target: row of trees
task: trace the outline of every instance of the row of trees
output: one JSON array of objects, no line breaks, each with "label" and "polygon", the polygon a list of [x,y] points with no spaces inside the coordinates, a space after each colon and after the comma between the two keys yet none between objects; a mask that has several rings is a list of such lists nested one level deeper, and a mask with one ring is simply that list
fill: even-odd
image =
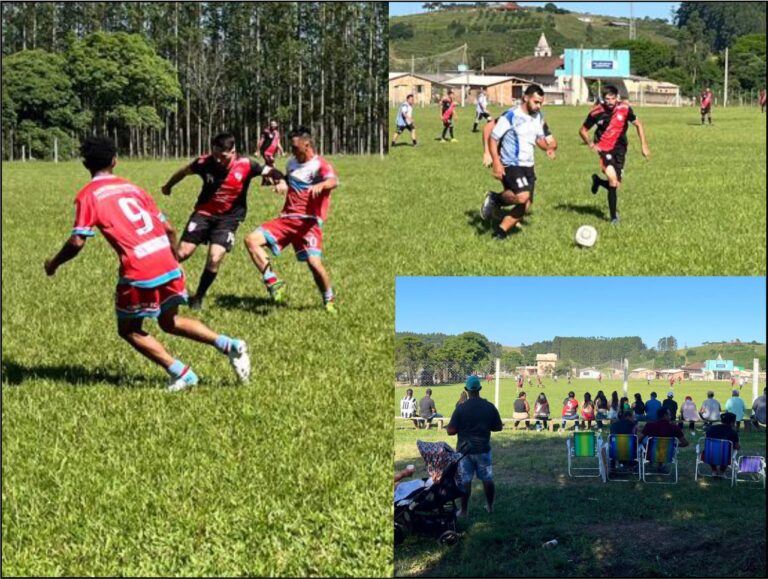
[{"label": "row of trees", "polygon": [[396,336],[395,346],[396,374],[403,374],[408,382],[413,383],[419,372],[440,373],[447,373],[454,379],[460,379],[475,372],[484,373],[491,371],[493,359],[500,353],[484,335],[474,332],[466,332],[456,336],[448,336],[439,342],[427,341],[414,334]]},{"label": "row of trees", "polygon": [[50,156],[55,141],[62,155],[70,154],[80,135],[103,132],[114,137],[123,153],[152,156],[193,156],[205,150],[211,135],[224,129],[234,131],[241,146],[252,152],[262,126],[272,118],[286,127],[302,124],[311,127],[323,154],[383,152],[386,145],[387,105],[386,93],[388,28],[387,4],[367,2],[251,2],[16,2],[2,4],[3,68],[3,146],[7,158],[19,157],[22,148],[38,157]]}]

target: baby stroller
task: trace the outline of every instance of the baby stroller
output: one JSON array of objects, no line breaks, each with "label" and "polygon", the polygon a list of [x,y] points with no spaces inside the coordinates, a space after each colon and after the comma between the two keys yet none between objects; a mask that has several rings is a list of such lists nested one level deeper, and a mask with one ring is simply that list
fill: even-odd
[{"label": "baby stroller", "polygon": [[430,477],[399,484],[395,491],[394,539],[396,545],[402,543],[409,532],[437,538],[439,544],[453,546],[458,542],[459,536],[456,526],[457,507],[455,500],[465,495],[458,471],[458,465],[463,455],[456,452],[445,442],[431,443],[417,440],[417,446],[426,464]]}]

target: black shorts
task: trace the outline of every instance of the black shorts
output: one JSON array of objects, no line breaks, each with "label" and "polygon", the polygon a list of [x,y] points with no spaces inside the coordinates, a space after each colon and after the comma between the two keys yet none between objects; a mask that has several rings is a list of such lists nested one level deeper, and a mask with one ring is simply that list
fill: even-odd
[{"label": "black shorts", "polygon": [[535,172],[533,167],[508,166],[504,168],[504,175],[502,181],[505,190],[510,190],[515,193],[525,192],[526,191],[530,192],[530,200],[533,201],[534,192],[536,179]]},{"label": "black shorts", "polygon": [[702,110],[701,111],[701,116],[711,114],[711,105],[700,109]]},{"label": "black shorts", "polygon": [[486,120],[490,119],[490,114],[487,112],[477,112],[476,115],[476,121],[480,121],[482,119],[486,119]]},{"label": "black shorts", "polygon": [[396,133],[399,134],[403,133],[406,130],[410,131],[408,132],[412,132],[416,129],[413,123],[402,126],[397,126],[396,129]]},{"label": "black shorts", "polygon": [[600,159],[601,169],[605,170],[606,167],[613,166],[616,172],[618,179],[621,180],[622,176],[622,171],[625,163],[626,149],[622,147],[610,151],[600,152]]},{"label": "black shorts", "polygon": [[206,215],[196,212],[190,217],[180,241],[197,245],[210,243],[224,246],[227,252],[231,252],[234,246],[236,232],[244,217],[240,215],[228,214],[218,216]]}]

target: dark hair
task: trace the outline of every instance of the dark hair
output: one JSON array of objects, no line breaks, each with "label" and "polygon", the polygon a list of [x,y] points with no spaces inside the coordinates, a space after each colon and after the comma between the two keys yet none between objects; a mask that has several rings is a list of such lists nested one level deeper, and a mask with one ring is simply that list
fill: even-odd
[{"label": "dark hair", "polygon": [[722,414],[720,418],[722,423],[725,424],[731,425],[735,423],[736,421],[736,416],[734,413],[726,412]]},{"label": "dark hair", "polygon": [[669,407],[664,407],[664,406],[658,410],[657,415],[657,419],[661,419],[666,417],[668,418],[672,417],[670,415]]},{"label": "dark hair", "polygon": [[538,399],[539,402],[547,402],[547,400],[546,396],[543,392],[539,394]]},{"label": "dark hair", "polygon": [[530,84],[524,92],[524,96],[531,96],[534,94],[544,97],[544,90],[540,85],[536,84]]},{"label": "dark hair", "polygon": [[611,407],[614,408],[618,408],[619,402],[619,398],[617,392],[618,391],[613,391],[611,399]]},{"label": "dark hair", "polygon": [[426,394],[431,396],[432,392],[431,388],[427,388],[426,390]]},{"label": "dark hair", "polygon": [[524,391],[520,391],[519,396],[517,397],[522,398],[526,396],[526,394]]},{"label": "dark hair", "polygon": [[655,392],[651,392],[650,396],[655,399],[656,397],[657,399],[657,393]]},{"label": "dark hair", "polygon": [[80,154],[83,158],[83,164],[91,173],[110,167],[117,153],[116,148],[112,140],[106,137],[90,136],[85,139],[81,144],[80,149]]},{"label": "dark hair", "polygon": [[584,397],[585,404],[586,403],[591,401],[591,395],[589,392],[585,392]]},{"label": "dark hair", "polygon": [[219,133],[211,139],[211,146],[219,148],[225,151],[232,151],[235,147],[235,136],[231,133]]},{"label": "dark hair", "polygon": [[413,390],[410,388],[409,387],[406,391],[407,396],[409,394],[413,394]]},{"label": "dark hair", "polygon": [[570,398],[576,397],[575,396],[575,395],[574,391],[569,391],[568,396]]},{"label": "dark hair", "polygon": [[311,131],[308,127],[304,126],[300,126],[294,129],[288,134],[288,138],[291,139],[296,138],[300,138],[304,140],[311,140]]},{"label": "dark hair", "polygon": [[409,94],[406,96],[406,100],[413,97],[415,95],[411,94]]},{"label": "dark hair", "polygon": [[635,393],[634,396],[636,401],[641,402],[642,402],[642,397],[640,393]]},{"label": "dark hair", "polygon": [[610,95],[614,95],[618,96],[619,92],[618,88],[614,85],[609,84],[604,86],[602,89],[602,93],[603,97]]}]

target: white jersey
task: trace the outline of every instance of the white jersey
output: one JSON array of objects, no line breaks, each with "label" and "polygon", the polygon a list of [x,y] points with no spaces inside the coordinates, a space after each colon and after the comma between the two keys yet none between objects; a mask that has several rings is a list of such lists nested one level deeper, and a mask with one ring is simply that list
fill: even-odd
[{"label": "white jersey", "polygon": [[537,139],[545,137],[544,121],[543,114],[539,112],[532,116],[523,111],[520,105],[510,109],[501,116],[493,129],[491,137],[498,142],[499,146],[502,165],[508,166],[534,167],[534,152]]},{"label": "white jersey", "polygon": [[486,94],[480,93],[477,97],[476,106],[476,110],[477,114],[481,114],[486,112],[488,99]]},{"label": "white jersey", "polygon": [[412,115],[412,106],[407,102],[403,102],[400,106],[396,121],[396,125],[399,127],[405,127],[411,123]]}]

